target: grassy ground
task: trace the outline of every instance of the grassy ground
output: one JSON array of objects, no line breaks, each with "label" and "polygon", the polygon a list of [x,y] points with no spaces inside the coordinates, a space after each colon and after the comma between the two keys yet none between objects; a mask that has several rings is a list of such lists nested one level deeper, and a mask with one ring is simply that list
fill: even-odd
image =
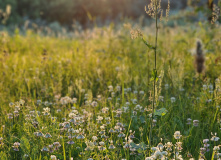
[{"label": "grassy ground", "polygon": [[[5,32],[1,32],[0,43],[0,130],[0,159],[53,159],[53,154],[59,159],[96,159],[144,159],[158,153],[153,150],[158,150],[163,143],[164,147],[158,154],[169,153],[163,156],[171,159],[180,155],[185,159],[193,158],[198,159],[202,153],[199,149],[204,147],[203,140],[209,139],[209,151],[204,154],[206,159],[210,159],[216,154],[213,150],[214,146],[220,145],[220,141],[210,141],[216,131],[216,137],[221,137],[220,126],[220,111],[221,85],[219,80],[221,71],[220,61],[221,45],[221,27],[212,28],[206,24],[199,23],[194,25],[182,27],[176,26],[172,28],[161,25],[159,31],[159,46],[157,54],[157,69],[160,77],[157,83],[157,97],[155,115],[155,125],[153,129],[153,143],[149,146],[150,118],[153,90],[153,82],[151,78],[151,73],[154,67],[154,52],[147,49],[140,39],[131,40],[129,30],[123,27],[116,28],[112,25],[104,28],[97,28],[76,34],[75,38],[44,36],[40,36],[28,30],[25,36],[21,36],[17,32],[11,37]],[[206,71],[201,75],[197,74],[194,67],[194,57],[191,53],[196,47],[196,39],[203,41],[206,58]],[[152,27],[142,28],[146,40],[153,44],[155,39]],[[183,137],[175,139],[174,134],[178,130]],[[172,142],[171,152],[168,146],[168,142]],[[199,120],[198,127],[196,122],[192,120]],[[192,118],[188,124],[187,118]]]}]

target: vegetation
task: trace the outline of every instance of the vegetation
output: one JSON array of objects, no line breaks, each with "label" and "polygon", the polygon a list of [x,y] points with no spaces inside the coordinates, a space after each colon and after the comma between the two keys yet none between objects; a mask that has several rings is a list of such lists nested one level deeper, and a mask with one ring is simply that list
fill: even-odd
[{"label": "vegetation", "polygon": [[[55,34],[50,30],[47,35],[43,29],[37,27],[32,30],[26,30],[24,34],[17,28],[13,35],[5,31],[0,31],[0,75],[0,160],[16,159],[33,160],[50,159],[55,160],[80,159],[84,160],[113,159],[119,160],[158,159],[220,159],[221,113],[221,55],[221,28],[218,22],[219,7],[214,7],[211,22],[188,23],[184,26],[175,25],[177,21],[171,18],[174,23],[173,28],[163,20],[159,23],[160,15],[151,13],[161,13],[160,2],[152,0],[153,4],[148,6],[147,14],[155,18],[155,24],[138,29],[128,23],[117,25],[112,24],[104,28],[95,27],[89,30],[81,30],[70,33],[63,31]],[[169,13],[169,4],[166,12],[167,18]]]}]

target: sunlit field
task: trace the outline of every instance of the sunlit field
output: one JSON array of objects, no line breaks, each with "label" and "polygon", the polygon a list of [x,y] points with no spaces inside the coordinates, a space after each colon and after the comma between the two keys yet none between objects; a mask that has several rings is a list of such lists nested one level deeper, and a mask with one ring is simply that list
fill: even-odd
[{"label": "sunlit field", "polygon": [[91,28],[76,30],[72,32],[64,30],[56,32],[47,28],[42,29],[37,27],[22,29],[17,28],[12,33],[5,30],[0,30],[0,140],[0,160],[128,160],[143,160],[172,159],[177,160],[220,159],[221,117],[221,28],[219,23],[212,24],[206,21],[180,24],[179,16],[170,16],[169,22],[157,20],[158,34],[156,40],[156,20],[150,21],[149,25],[133,22],[126,20],[101,27],[95,25]]}]

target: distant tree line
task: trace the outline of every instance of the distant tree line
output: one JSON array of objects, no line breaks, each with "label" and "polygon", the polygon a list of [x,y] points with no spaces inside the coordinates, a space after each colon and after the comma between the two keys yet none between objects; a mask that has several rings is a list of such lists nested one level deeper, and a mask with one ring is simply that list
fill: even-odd
[{"label": "distant tree line", "polygon": [[[13,23],[17,23],[15,24],[21,23],[28,19],[34,20],[38,19],[40,20],[44,20],[48,22],[52,22],[56,21],[62,24],[72,24],[74,19],[84,25],[91,17],[95,18],[95,17],[101,21],[105,21],[107,19],[114,19],[121,16],[133,18],[136,18],[143,14],[144,14],[144,6],[148,4],[150,0],[0,0],[0,9],[4,9],[7,5],[11,5],[11,14],[7,22],[8,24]],[[179,3],[184,8],[186,4],[186,0],[180,0]],[[172,2],[171,0],[171,7],[178,7]],[[162,0],[164,4],[167,4],[167,0]]]},{"label": "distant tree line", "polygon": [[[76,21],[84,25],[90,20],[92,21],[96,19],[101,22],[105,22],[107,20],[113,20],[118,18],[123,17],[137,18],[145,14],[144,10],[144,6],[148,4],[151,0],[0,0],[0,17],[2,22],[6,22],[7,19],[7,24],[23,24],[27,20],[33,20],[42,23],[58,22],[61,24],[69,25]],[[213,9],[213,3],[217,4],[217,0],[170,0],[170,5],[171,9],[184,9],[187,5],[200,6],[201,4],[201,10],[209,9],[210,11],[208,19],[211,19],[211,13]],[[162,0],[162,7],[165,8],[167,7],[167,0]],[[11,9],[10,10],[10,17],[7,10]]]}]

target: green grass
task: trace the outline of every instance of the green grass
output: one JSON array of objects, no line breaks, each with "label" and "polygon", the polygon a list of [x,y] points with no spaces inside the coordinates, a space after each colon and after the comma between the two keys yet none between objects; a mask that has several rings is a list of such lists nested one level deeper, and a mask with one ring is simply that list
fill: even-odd
[{"label": "green grass", "polygon": [[[1,32],[0,43],[0,126],[0,135],[3,139],[0,144],[0,159],[50,159],[50,155],[55,155],[60,160],[73,158],[78,159],[101,159],[105,157],[111,159],[144,159],[152,154],[151,147],[156,147],[162,141],[163,145],[168,142],[176,143],[174,136],[175,131],[180,131],[182,146],[181,154],[184,159],[188,159],[186,154],[191,153],[194,158],[198,159],[204,139],[212,137],[211,132],[221,136],[220,127],[220,111],[219,107],[221,95],[220,89],[221,85],[217,79],[221,78],[221,68],[219,60],[221,50],[220,27],[212,28],[206,24],[199,23],[190,26],[170,28],[161,24],[159,31],[157,57],[157,67],[159,78],[156,89],[156,107],[155,114],[156,124],[153,129],[153,139],[152,146],[149,146],[150,117],[153,91],[153,82],[151,78],[151,73],[154,67],[154,52],[146,48],[140,39],[132,40],[128,30],[122,27],[113,27],[96,28],[84,32],[72,38],[47,36],[38,35],[30,30],[23,37],[17,33],[11,36],[5,32]],[[195,72],[194,59],[190,51],[196,47],[196,39],[200,39],[204,44],[206,52],[206,73],[200,76]],[[153,33],[154,27],[142,28],[145,39],[153,45],[155,37]],[[56,149],[53,145],[53,152],[45,152],[41,151],[43,147],[54,143],[59,142],[61,146]],[[213,147],[221,143],[209,141],[210,151],[205,153],[206,159],[211,159]],[[78,99],[76,103],[68,102],[64,104],[59,100],[65,96]],[[71,120],[70,113],[74,113],[73,118],[74,123],[70,122],[70,128],[66,129],[60,124]],[[45,134],[50,132],[51,138],[38,137],[33,133],[40,131]],[[199,120],[199,127],[194,127],[192,121],[189,126],[186,119]],[[127,142],[124,136],[132,135],[135,130],[133,141]],[[14,142],[20,142],[19,151],[13,151]],[[50,108],[50,115],[46,116],[42,113],[46,107]],[[93,136],[98,136],[95,144],[84,142],[91,141]],[[108,140],[113,140],[114,150],[108,149],[111,144]],[[203,85],[210,85],[214,88],[203,90]],[[15,116],[16,105],[19,109],[19,116]],[[171,104],[171,97],[175,97],[176,101]],[[9,113],[13,113],[12,119],[7,118]],[[164,96],[164,101],[159,101],[159,96]],[[20,99],[24,100],[25,104],[17,103]],[[108,132],[112,127],[116,131],[113,133]],[[113,86],[113,91],[109,91],[108,86]],[[98,103],[94,106],[90,105],[94,101]],[[33,126],[33,122],[38,122],[37,126]],[[170,159],[175,154],[172,150]],[[137,104],[132,103],[136,98]],[[74,144],[67,144],[72,140]],[[127,143],[130,149],[125,148]],[[10,101],[14,105],[9,106]],[[60,95],[59,99],[54,97]],[[101,99],[96,96],[101,95]],[[117,90],[118,85],[121,89]],[[57,112],[58,108],[62,111]],[[168,83],[168,89],[165,88]],[[140,91],[144,91],[143,95]]]}]

